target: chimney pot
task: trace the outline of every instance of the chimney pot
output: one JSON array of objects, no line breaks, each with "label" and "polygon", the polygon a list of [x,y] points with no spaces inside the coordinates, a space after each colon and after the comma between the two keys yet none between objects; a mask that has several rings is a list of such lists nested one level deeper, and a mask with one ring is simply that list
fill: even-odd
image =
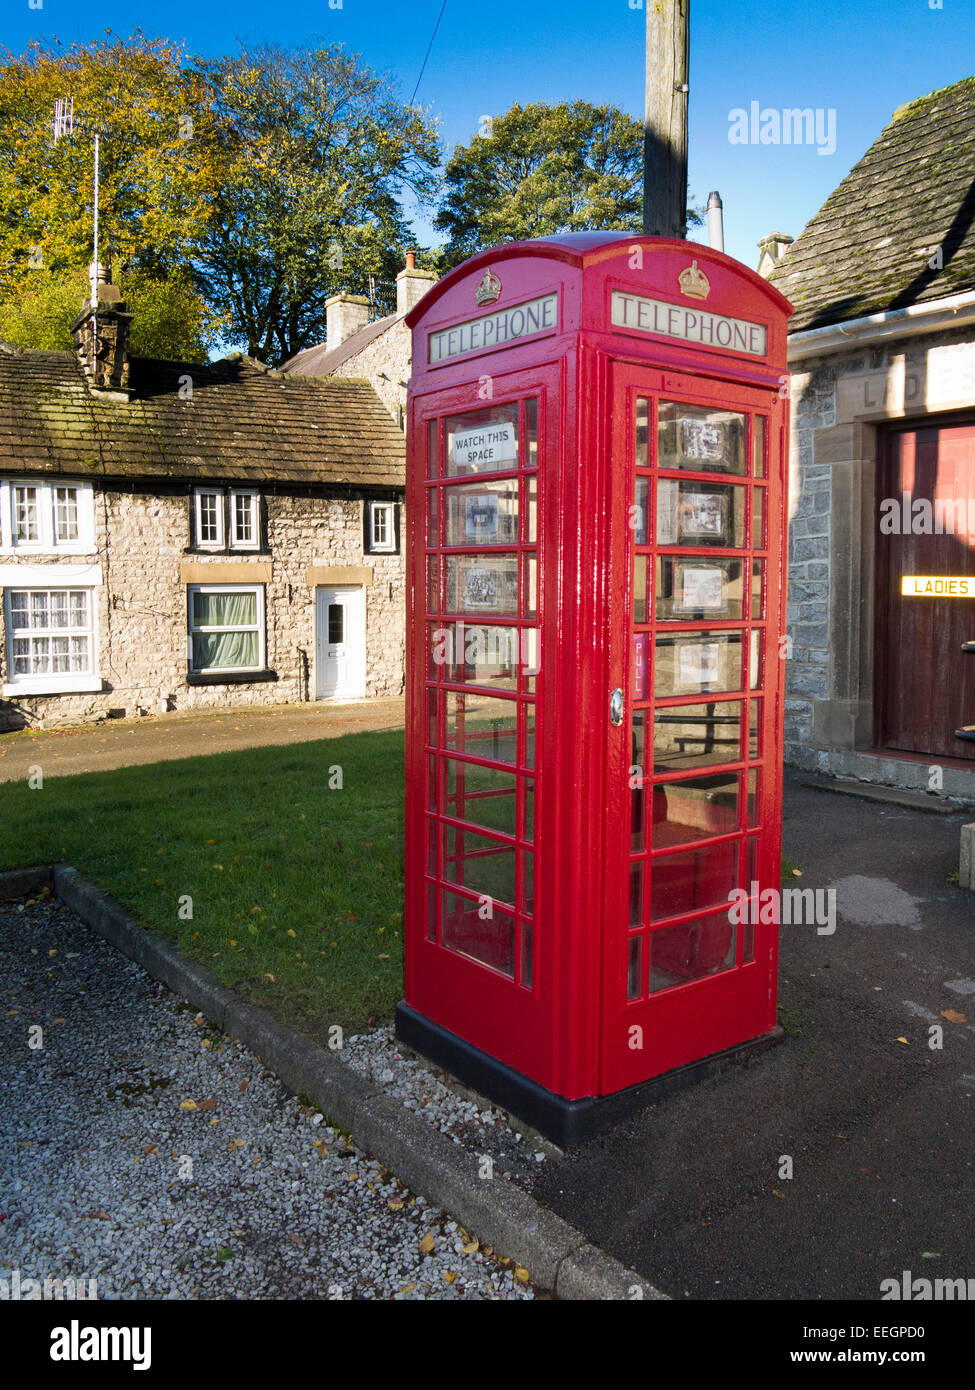
[{"label": "chimney pot", "polygon": [[434,272],[417,268],[415,264],[415,253],[411,251],[406,253],[405,268],[396,275],[397,304],[396,309],[397,315],[402,316],[415,306],[436,280]]}]

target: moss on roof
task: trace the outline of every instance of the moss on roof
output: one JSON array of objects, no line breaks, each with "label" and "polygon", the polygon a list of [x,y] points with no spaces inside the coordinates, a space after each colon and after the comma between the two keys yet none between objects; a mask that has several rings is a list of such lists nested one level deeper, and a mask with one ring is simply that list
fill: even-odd
[{"label": "moss on roof", "polygon": [[975,289],[975,83],[974,76],[900,106],[874,144],[835,189],[769,277],[796,307],[789,331],[813,328]]},{"label": "moss on roof", "polygon": [[74,352],[25,352],[0,344],[0,472],[98,474],[108,477],[151,477],[403,487],[404,481],[404,437],[367,381],[336,378],[325,380],[281,374],[239,355],[206,365],[132,359],[129,377],[135,394],[130,402],[116,402],[90,393]]}]

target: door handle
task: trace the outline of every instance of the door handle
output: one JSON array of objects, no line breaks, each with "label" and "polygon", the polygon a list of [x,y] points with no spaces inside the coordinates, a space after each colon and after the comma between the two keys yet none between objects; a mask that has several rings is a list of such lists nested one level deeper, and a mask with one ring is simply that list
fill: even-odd
[{"label": "door handle", "polygon": [[612,691],[610,698],[609,712],[610,720],[613,725],[618,727],[622,724],[624,716],[624,700],[622,688],[617,688]]}]

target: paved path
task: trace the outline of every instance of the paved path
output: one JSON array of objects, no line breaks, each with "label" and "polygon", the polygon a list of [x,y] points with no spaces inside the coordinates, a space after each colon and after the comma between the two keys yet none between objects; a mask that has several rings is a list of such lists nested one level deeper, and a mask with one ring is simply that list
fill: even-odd
[{"label": "paved path", "polygon": [[[525,1299],[534,1296],[511,1264],[500,1261],[329,1127],[320,1114],[300,1104],[245,1048],[221,1035],[61,907],[41,903],[21,910],[12,903],[0,908],[0,1277],[97,1279],[98,1298],[441,1300]],[[28,1029],[43,1027],[42,1048],[28,1048]]]},{"label": "paved path", "polygon": [[30,766],[41,762],[45,777],[80,773],[269,745],[288,744],[338,736],[346,733],[404,727],[404,702],[402,698],[337,703],[318,703],[148,716],[139,720],[107,721],[84,729],[28,731],[0,734],[0,782],[26,779]]}]

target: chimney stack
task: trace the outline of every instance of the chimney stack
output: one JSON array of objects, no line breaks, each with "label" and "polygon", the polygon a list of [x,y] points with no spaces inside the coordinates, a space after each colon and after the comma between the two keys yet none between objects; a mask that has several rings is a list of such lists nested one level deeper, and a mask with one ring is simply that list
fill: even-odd
[{"label": "chimney stack", "polygon": [[88,272],[93,292],[72,325],[73,341],[90,390],[109,399],[128,401],[133,393],[129,385],[129,337],[132,317],[118,287],[111,282],[111,267],[93,263]]},{"label": "chimney stack", "polygon": [[758,273],[764,278],[768,278],[777,263],[781,260],[789,246],[794,242],[794,238],[786,234],[774,232],[762,238],[758,243],[760,253],[760,259],[757,269]]},{"label": "chimney stack", "polygon": [[437,279],[434,272],[415,268],[415,253],[411,251],[406,254],[406,266],[396,277],[397,304],[396,309],[397,315],[402,316],[414,307]]},{"label": "chimney stack", "polygon": [[366,326],[369,321],[370,301],[366,296],[356,295],[345,292],[340,292],[328,298],[325,303],[326,321],[326,348],[331,350],[339,346],[355,333]]}]

